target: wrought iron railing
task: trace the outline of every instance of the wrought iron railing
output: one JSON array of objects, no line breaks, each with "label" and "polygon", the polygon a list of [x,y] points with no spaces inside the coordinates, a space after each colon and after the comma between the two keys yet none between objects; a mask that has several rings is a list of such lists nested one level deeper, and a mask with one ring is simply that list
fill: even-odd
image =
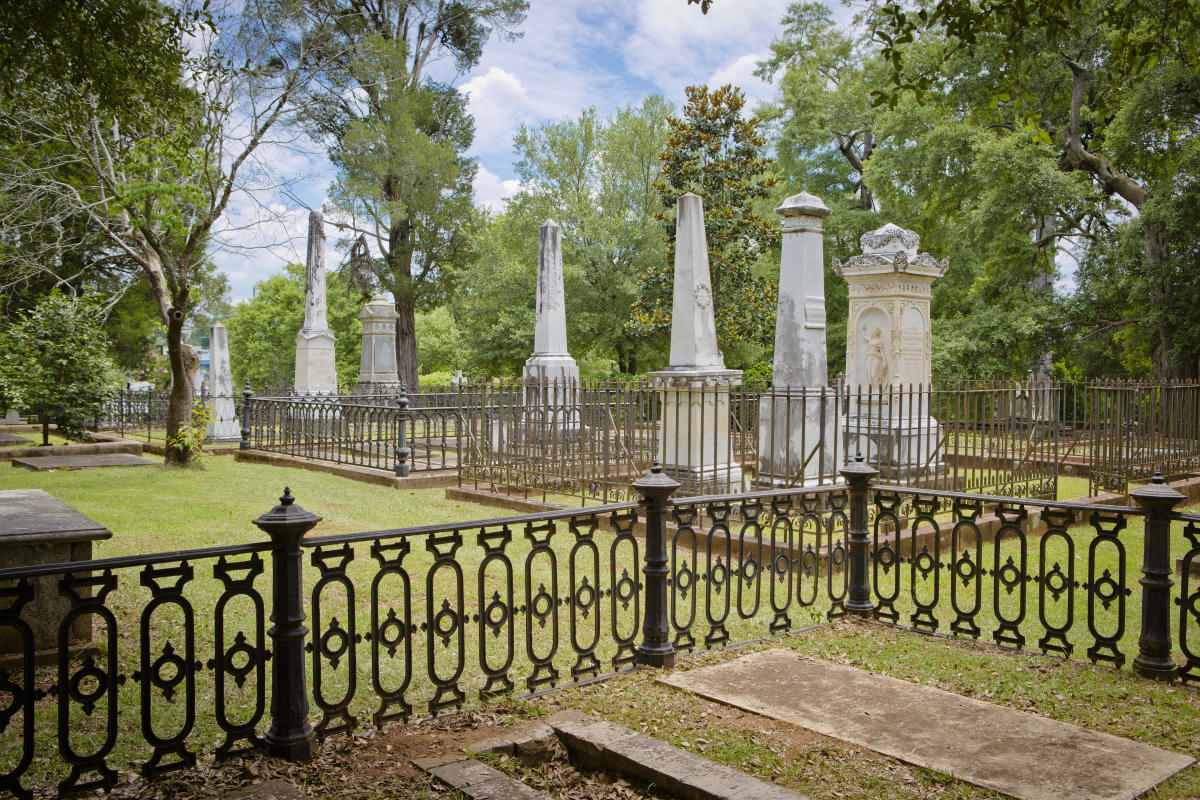
[{"label": "wrought iron railing", "polygon": [[399,394],[393,404],[384,405],[378,398],[347,396],[290,398],[260,398],[245,396],[242,402],[244,420],[243,445],[248,448],[284,453],[311,459],[392,471],[405,476],[411,471],[428,471],[454,469],[459,465],[463,432],[461,412],[455,408],[409,408],[406,394]]},{"label": "wrought iron railing", "polygon": [[[674,498],[680,485],[657,467],[634,483],[640,501],[461,523],[305,538],[319,519],[285,497],[256,523],[271,541],[245,545],[0,570],[0,640],[10,644],[0,692],[0,789],[29,798],[35,785],[66,792],[114,786],[119,770],[138,763],[147,777],[192,766],[201,755],[229,756],[251,746],[294,760],[310,758],[318,741],[364,726],[452,711],[483,697],[530,694],[610,676],[636,665],[671,665],[680,653],[773,636],[846,615],[869,616],[889,623],[1119,664],[1132,654],[1136,673],[1162,679],[1200,680],[1200,593],[1188,576],[1172,591],[1172,558],[1180,557],[1185,574],[1200,558],[1200,517],[1172,511],[1183,497],[1159,481],[1136,492],[1137,509],[871,485],[878,471],[860,461],[843,467],[844,484]],[[985,515],[992,508],[999,521],[987,529]]]}]

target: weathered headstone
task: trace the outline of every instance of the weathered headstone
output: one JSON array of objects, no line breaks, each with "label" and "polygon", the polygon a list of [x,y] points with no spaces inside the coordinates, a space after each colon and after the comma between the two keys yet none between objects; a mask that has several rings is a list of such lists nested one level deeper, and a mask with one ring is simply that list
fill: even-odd
[{"label": "weathered headstone", "polygon": [[[0,568],[90,560],[92,556],[92,542],[112,537],[111,531],[42,490],[19,489],[0,491],[0,506],[5,510],[0,516]],[[23,608],[21,616],[30,626],[32,634],[31,650],[49,655],[57,648],[59,627],[72,607],[72,601],[67,593],[60,591],[61,574],[29,578],[33,600]],[[0,658],[7,661],[24,653],[26,643],[16,629],[10,626],[0,626]],[[93,614],[84,614],[71,623],[68,641],[73,645],[91,642]],[[91,595],[89,587],[76,584],[72,588],[83,598]]]},{"label": "weathered headstone", "polygon": [[773,390],[760,400],[759,459],[759,482],[770,485],[799,485],[834,480],[843,459],[838,396],[827,384],[826,319],[824,284],[822,219],[831,212],[819,198],[804,192],[787,198],[776,211],[782,218],[782,246],[773,370]]},{"label": "weathered headstone", "polygon": [[717,344],[711,280],[701,197],[687,192],[678,199],[669,366],[665,370],[649,373],[648,380],[663,391],[661,454],[663,470],[690,491],[730,491],[741,487],[742,467],[735,461],[730,445],[730,388],[741,384],[742,371],[726,369]]},{"label": "weathered headstone", "polygon": [[240,426],[237,419],[227,331],[223,323],[212,326],[210,340],[210,384],[212,388],[212,419],[207,426],[207,438],[211,441],[235,441],[240,439]]},{"label": "weathered headstone", "polygon": [[578,410],[575,406],[578,398],[579,370],[575,359],[570,356],[567,346],[564,284],[560,227],[552,220],[547,220],[539,229],[536,314],[534,352],[525,363],[523,372],[524,396],[523,406],[527,425],[541,427],[543,433],[565,434],[578,429]]},{"label": "weathered headstone", "polygon": [[11,408],[6,411],[2,421],[0,419],[0,424],[7,425],[17,425],[22,424],[21,418],[16,409]]},{"label": "weathered headstone", "polygon": [[370,391],[397,386],[399,382],[396,355],[396,321],[399,316],[388,296],[382,292],[371,299],[358,314],[362,325],[362,346],[358,382],[360,391]]},{"label": "weathered headstone", "polygon": [[336,394],[338,387],[335,352],[335,337],[328,326],[325,260],[325,238],[321,211],[310,211],[306,269],[305,295],[306,299],[304,324],[296,337],[295,393],[299,395]]},{"label": "weathered headstone", "polygon": [[850,284],[847,347],[847,380],[850,396],[847,424],[848,454],[860,453],[879,468],[884,478],[929,473],[941,469],[936,456],[939,440],[939,424],[929,414],[927,390],[931,379],[931,348],[930,303],[932,282],[945,273],[949,260],[938,261],[928,254],[918,254],[919,235],[890,223],[859,238],[864,252],[843,263],[834,258],[833,270]]}]

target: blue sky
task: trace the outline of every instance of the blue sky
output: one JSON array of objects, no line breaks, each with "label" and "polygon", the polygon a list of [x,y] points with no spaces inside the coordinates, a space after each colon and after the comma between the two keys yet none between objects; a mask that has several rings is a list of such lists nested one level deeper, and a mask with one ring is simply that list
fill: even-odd
[{"label": "blue sky", "polygon": [[[659,92],[680,106],[685,86],[702,83],[715,87],[729,82],[744,89],[753,104],[771,96],[773,89],[752,75],[758,61],[766,56],[789,0],[718,0],[706,16],[682,0],[532,0],[522,37],[514,41],[489,41],[479,66],[454,82],[468,95],[477,130],[472,154],[480,163],[475,185],[477,202],[497,207],[519,188],[512,169],[512,135],[519,125],[573,118],[590,105],[606,112]],[[260,155],[263,171],[272,175],[233,201],[212,255],[219,268],[229,275],[234,301],[250,297],[254,283],[276,273],[286,261],[303,261],[308,207],[320,207],[334,174],[320,151],[295,144],[266,148]],[[338,265],[343,255],[333,231],[327,228],[327,264]],[[449,62],[433,65],[431,75],[448,80],[453,72]],[[848,18],[850,11],[840,4],[833,7],[838,19]]]}]

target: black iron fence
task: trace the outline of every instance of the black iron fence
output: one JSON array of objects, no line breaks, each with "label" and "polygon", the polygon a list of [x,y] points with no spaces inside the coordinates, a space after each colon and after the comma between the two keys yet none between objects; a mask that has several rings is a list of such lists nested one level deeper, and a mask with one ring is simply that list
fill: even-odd
[{"label": "black iron fence", "polygon": [[[638,665],[671,665],[680,653],[782,634],[852,613],[914,628],[1121,664],[1130,656],[1137,674],[1200,682],[1200,595],[1187,571],[1200,557],[1200,517],[1173,511],[1183,497],[1159,481],[1136,491],[1137,509],[873,485],[879,471],[859,461],[842,468],[843,484],[675,498],[679,484],[657,467],[634,483],[638,502],[414,528],[305,537],[320,519],[298,507],[287,492],[273,510],[254,521],[270,540],[246,545],[0,570],[0,640],[8,644],[0,685],[0,788],[30,798],[34,786],[66,793],[113,786],[131,764],[150,777],[256,746],[290,759],[308,759],[319,740],[364,726],[446,712],[494,695],[529,694],[603,678]],[[1185,577],[1176,591],[1171,578],[1174,558],[1182,559]]]},{"label": "black iron fence", "polygon": [[389,403],[377,397],[345,396],[289,398],[252,398],[248,389],[242,401],[244,447],[283,453],[313,459],[393,471],[398,475],[406,475],[413,471],[430,471],[456,468],[460,462],[462,427],[461,411],[452,407],[410,407],[407,395],[400,393]]}]

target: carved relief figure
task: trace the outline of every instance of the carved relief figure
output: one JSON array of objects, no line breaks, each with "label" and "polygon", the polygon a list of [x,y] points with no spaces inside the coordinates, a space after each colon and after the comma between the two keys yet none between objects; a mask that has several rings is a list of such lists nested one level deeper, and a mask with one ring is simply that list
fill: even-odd
[{"label": "carved relief figure", "polygon": [[872,326],[868,329],[865,325],[862,329],[863,339],[866,346],[866,351],[864,360],[865,376],[870,385],[881,385],[887,382],[889,373],[887,360],[881,330],[878,326]]}]

